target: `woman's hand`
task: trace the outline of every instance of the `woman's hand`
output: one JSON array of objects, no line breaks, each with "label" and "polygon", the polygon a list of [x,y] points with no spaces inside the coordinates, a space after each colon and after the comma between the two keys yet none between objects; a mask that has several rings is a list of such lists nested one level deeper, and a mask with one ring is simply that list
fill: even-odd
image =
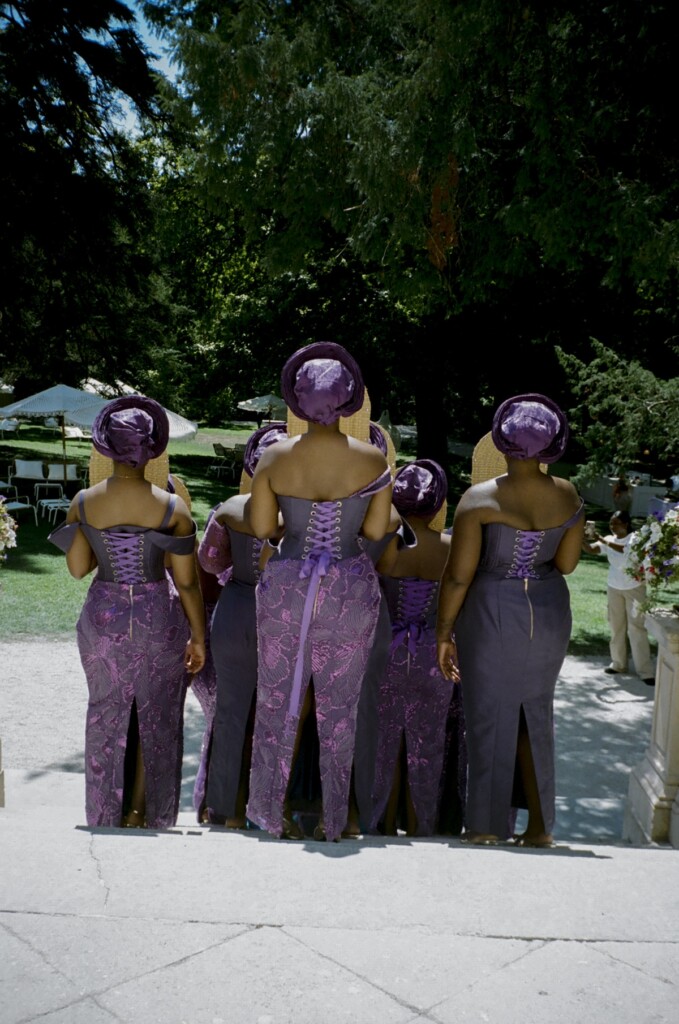
[{"label": "woman's hand", "polygon": [[445,678],[455,683],[460,682],[460,675],[458,662],[457,649],[455,640],[437,641],[437,655],[439,668]]},{"label": "woman's hand", "polygon": [[190,639],[186,646],[184,661],[185,669],[192,674],[199,672],[204,666],[206,658],[206,652],[205,643],[196,641]]}]

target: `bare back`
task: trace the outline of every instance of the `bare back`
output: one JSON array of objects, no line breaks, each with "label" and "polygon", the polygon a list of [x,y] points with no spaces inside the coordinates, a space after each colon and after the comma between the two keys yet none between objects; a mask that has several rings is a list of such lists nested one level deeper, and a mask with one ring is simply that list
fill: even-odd
[{"label": "bare back", "polygon": [[483,525],[493,522],[499,522],[520,530],[535,531],[550,529],[560,526],[571,518],[578,509],[580,502],[577,492],[571,483],[558,477],[550,477],[541,472],[537,474],[507,475],[475,485],[466,492],[460,503],[466,509],[475,511],[478,521]]},{"label": "bare back", "polygon": [[392,541],[393,547],[385,553],[385,557],[378,562],[377,570],[386,575],[398,578],[416,578],[434,581],[439,581],[446,563],[450,547],[451,536],[431,529],[424,520],[409,516],[407,521],[416,534],[417,546],[408,548],[399,546]]},{"label": "bare back", "polygon": [[387,466],[386,459],[375,447],[338,432],[320,434],[308,433],[280,442],[265,453],[261,460],[273,493],[310,500],[325,501],[342,499],[362,489],[379,477]]}]

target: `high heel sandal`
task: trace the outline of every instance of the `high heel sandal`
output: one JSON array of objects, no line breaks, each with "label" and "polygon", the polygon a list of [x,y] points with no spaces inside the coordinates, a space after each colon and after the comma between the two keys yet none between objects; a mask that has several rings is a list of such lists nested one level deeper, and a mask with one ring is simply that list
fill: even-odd
[{"label": "high heel sandal", "polygon": [[306,838],[303,830],[299,823],[293,818],[283,818],[283,828],[280,837],[281,839],[296,840],[302,840]]},{"label": "high heel sandal", "polygon": [[[144,812],[133,809],[131,809],[122,821],[122,828],[145,828],[146,825]],[[132,820],[133,816],[135,820]]]}]

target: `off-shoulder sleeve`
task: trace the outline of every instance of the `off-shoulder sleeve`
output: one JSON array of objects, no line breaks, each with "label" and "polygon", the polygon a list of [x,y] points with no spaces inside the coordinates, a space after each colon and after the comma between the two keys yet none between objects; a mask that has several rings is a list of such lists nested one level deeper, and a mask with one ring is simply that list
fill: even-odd
[{"label": "off-shoulder sleeve", "polygon": [[580,497],[580,505],[577,511],[570,518],[564,525],[564,528],[569,528],[576,524],[579,519],[584,513],[584,500]]},{"label": "off-shoulder sleeve", "polygon": [[70,523],[63,523],[49,534],[47,539],[65,553],[68,553],[74,541],[76,532],[80,527],[80,522],[74,522]]},{"label": "off-shoulder sleeve", "polygon": [[213,510],[210,514],[203,537],[200,542],[198,549],[198,560],[204,571],[215,575],[219,575],[232,565],[232,555],[229,530],[217,521]]},{"label": "off-shoulder sleeve", "polygon": [[387,487],[391,485],[392,481],[391,471],[388,467],[378,478],[354,493],[351,497],[361,497],[372,496]]},{"label": "off-shoulder sleeve", "polygon": [[418,543],[416,535],[410,524],[402,517],[401,522],[396,532],[398,537],[399,548],[411,549],[416,548]]},{"label": "off-shoulder sleeve", "polygon": [[190,534],[182,536],[176,536],[169,534],[165,534],[158,531],[149,531],[153,544],[170,554],[185,555],[193,554],[195,550],[195,545],[197,533],[197,527],[195,521],[193,521],[193,528]]}]

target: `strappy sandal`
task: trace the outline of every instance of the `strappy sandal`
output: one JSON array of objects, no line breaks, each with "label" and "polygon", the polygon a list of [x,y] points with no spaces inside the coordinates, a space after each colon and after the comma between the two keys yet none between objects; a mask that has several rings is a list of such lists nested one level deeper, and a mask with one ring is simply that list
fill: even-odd
[{"label": "strappy sandal", "polygon": [[283,828],[280,837],[281,839],[296,840],[302,840],[306,838],[303,830],[299,823],[293,818],[283,818]]},{"label": "strappy sandal", "polygon": [[499,844],[499,838],[495,835],[478,833],[471,830],[460,835],[460,842],[466,845],[487,846],[495,846]]},{"label": "strappy sandal", "polygon": [[[135,829],[146,828],[145,816],[143,812],[133,809],[131,809],[123,820],[121,827]],[[135,820],[131,820],[133,816]]]},{"label": "strappy sandal", "polygon": [[538,837],[533,838],[523,835],[515,835],[513,838],[513,845],[520,848],[535,849],[549,849],[554,848],[556,844],[551,836],[546,836],[542,838]]}]

